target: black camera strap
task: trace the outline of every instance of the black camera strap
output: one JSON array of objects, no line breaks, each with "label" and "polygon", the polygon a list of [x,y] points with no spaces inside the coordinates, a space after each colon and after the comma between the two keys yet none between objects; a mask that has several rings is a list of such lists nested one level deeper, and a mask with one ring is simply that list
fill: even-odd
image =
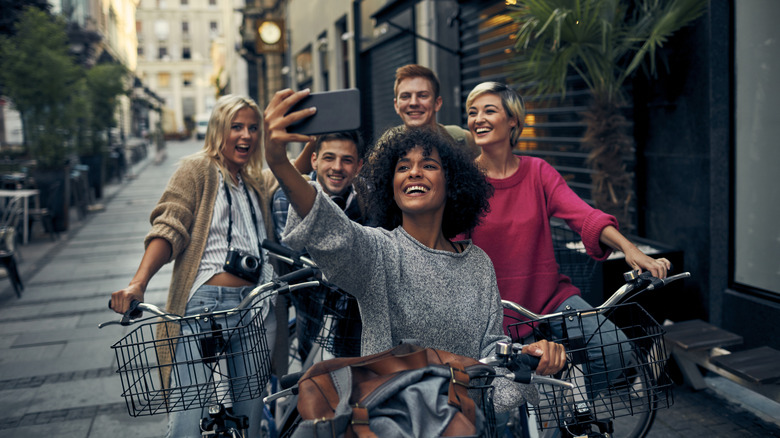
[{"label": "black camera strap", "polygon": [[[249,205],[251,216],[258,242],[258,256],[262,258],[262,252],[258,226],[256,212],[246,184],[242,180],[241,183]],[[227,238],[228,248],[230,248],[232,240],[232,227],[233,223],[232,214],[232,198],[227,180],[223,175],[223,181],[228,207],[228,227]]]}]

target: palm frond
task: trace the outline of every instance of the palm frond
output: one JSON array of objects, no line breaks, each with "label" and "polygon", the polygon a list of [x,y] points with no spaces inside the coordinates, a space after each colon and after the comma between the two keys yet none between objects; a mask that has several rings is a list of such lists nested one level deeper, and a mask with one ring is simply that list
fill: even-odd
[{"label": "palm frond", "polygon": [[565,96],[567,75],[572,71],[581,77],[593,93],[607,93],[606,100],[619,99],[621,86],[640,66],[649,61],[649,72],[655,72],[657,52],[673,33],[700,17],[706,10],[707,0],[524,0],[511,10],[510,15],[518,24],[515,45],[518,55],[512,64],[518,80],[535,83],[530,93],[545,94],[555,92]]}]

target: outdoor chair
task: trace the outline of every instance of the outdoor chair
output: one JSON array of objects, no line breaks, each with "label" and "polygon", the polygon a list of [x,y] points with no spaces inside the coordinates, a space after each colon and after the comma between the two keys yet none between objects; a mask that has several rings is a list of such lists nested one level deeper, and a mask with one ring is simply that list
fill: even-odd
[{"label": "outdoor chair", "polygon": [[21,216],[21,198],[14,197],[3,206],[2,215],[0,219],[0,262],[5,267],[8,277],[11,282],[17,296],[20,297],[24,287],[18,270],[16,258],[16,229],[19,224],[19,220]]}]

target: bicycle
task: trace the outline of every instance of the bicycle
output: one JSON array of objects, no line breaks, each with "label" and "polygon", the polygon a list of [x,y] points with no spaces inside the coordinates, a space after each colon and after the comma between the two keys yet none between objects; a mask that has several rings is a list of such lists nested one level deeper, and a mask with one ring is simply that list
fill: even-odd
[{"label": "bicycle", "polygon": [[[99,329],[113,324],[125,326],[140,324],[111,347],[116,352],[117,372],[121,377],[124,398],[130,415],[134,417],[181,411],[191,409],[206,409],[206,413],[200,420],[199,425],[203,437],[243,437],[249,426],[248,417],[234,414],[232,407],[234,403],[260,397],[266,390],[270,375],[270,352],[262,319],[263,302],[275,294],[285,294],[297,289],[316,286],[318,281],[293,282],[313,277],[316,272],[310,268],[298,270],[255,288],[234,308],[184,317],[166,312],[152,304],[134,301],[119,321],[111,321],[99,324]],[[176,375],[188,374],[192,384],[184,386],[169,387],[161,381],[159,372],[167,367]],[[171,363],[160,364],[160,354],[172,353],[174,348],[182,349],[183,359],[173,359]],[[228,325],[228,319],[238,316],[238,324]],[[157,336],[157,330],[162,324],[165,335]],[[170,332],[171,324],[178,325],[181,330]],[[144,310],[156,316],[143,318]]]},{"label": "bicycle", "polygon": [[[572,310],[545,315],[539,315],[515,303],[503,301],[504,308],[516,313],[504,314],[515,321],[506,328],[513,340],[528,339],[527,332],[531,331],[533,340],[545,339],[563,344],[567,350],[568,366],[557,378],[575,384],[575,389],[562,391],[541,386],[540,392],[542,396],[538,405],[528,407],[519,420],[523,436],[529,436],[534,425],[534,418],[541,437],[576,437],[583,436],[610,437],[615,436],[644,437],[650,429],[657,409],[672,406],[671,380],[667,368],[668,355],[664,344],[662,327],[638,304],[630,301],[641,293],[662,287],[670,283],[691,276],[686,272],[661,279],[653,277],[649,272],[630,271],[624,274],[625,284],[601,305],[590,309]],[[590,340],[613,334],[616,341],[591,345]],[[592,333],[584,328],[593,323],[598,329]],[[618,364],[599,369],[598,362]]]},{"label": "bicycle", "polygon": [[[290,373],[278,381],[272,378],[269,390],[273,395],[264,399],[266,413],[271,437],[285,436],[300,419],[297,412],[297,393],[290,388],[304,372],[315,363],[335,357],[353,357],[360,356],[360,330],[361,322],[356,299],[321,278],[318,278],[318,287],[294,291],[289,295],[294,307],[293,316],[289,319]],[[317,270],[317,265],[313,260],[275,242],[266,239],[261,243],[269,256],[290,265],[292,269],[310,268]]]}]

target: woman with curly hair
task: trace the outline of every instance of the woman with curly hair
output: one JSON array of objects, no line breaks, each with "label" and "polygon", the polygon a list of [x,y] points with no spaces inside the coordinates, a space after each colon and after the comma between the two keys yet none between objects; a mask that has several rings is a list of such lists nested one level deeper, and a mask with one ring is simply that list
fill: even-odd
[{"label": "woman with curly hair", "polygon": [[[484,357],[493,353],[496,342],[509,340],[502,333],[503,314],[492,264],[486,254],[468,241],[451,241],[452,237],[476,225],[486,208],[491,190],[483,175],[471,160],[440,135],[427,130],[409,129],[388,138],[363,167],[362,195],[370,187],[368,213],[380,229],[361,226],[348,219],[330,198],[304,180],[286,157],[286,143],[293,141],[307,141],[308,137],[287,132],[287,126],[312,114],[315,110],[301,110],[285,116],[288,110],[309,92],[284,90],[274,96],[264,114],[266,138],[266,160],[292,204],[282,242],[296,250],[307,250],[329,280],[357,298],[363,321],[361,355],[369,355],[390,349],[406,339],[413,339],[423,346],[435,348],[474,358]],[[539,372],[548,375],[562,368],[565,358],[562,346],[543,342],[526,347],[526,351],[542,357]],[[496,408],[507,410],[522,402],[522,388],[500,378],[496,396]]]},{"label": "woman with curly hair", "polygon": [[[447,201],[444,206],[442,221],[442,235],[449,240],[459,234],[459,230],[470,230],[480,223],[481,218],[489,208],[488,199],[492,194],[493,189],[487,184],[481,171],[467,160],[462,160],[465,155],[459,148],[441,147],[433,147],[448,139],[434,130],[419,129],[413,134],[403,136],[401,131],[382,136],[369,160],[373,165],[364,167],[361,177],[356,183],[368,216],[373,224],[389,230],[402,226],[403,214],[399,205],[395,202],[393,189],[394,169],[396,163],[410,151],[419,145],[423,156],[430,157],[434,150],[438,153],[446,183]],[[374,186],[378,190],[369,190]]]}]

